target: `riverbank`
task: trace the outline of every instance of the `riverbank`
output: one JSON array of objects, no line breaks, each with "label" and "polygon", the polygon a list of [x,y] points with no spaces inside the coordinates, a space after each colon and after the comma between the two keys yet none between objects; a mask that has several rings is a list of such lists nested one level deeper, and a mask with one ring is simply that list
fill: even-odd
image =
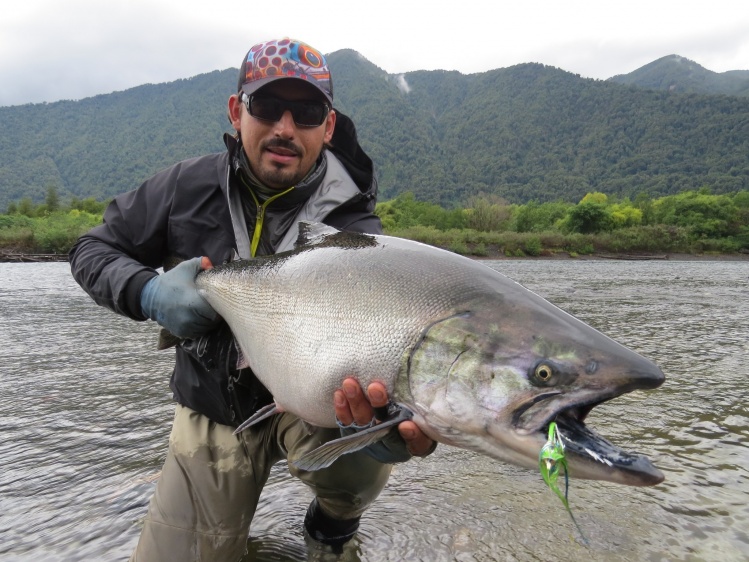
[{"label": "riverbank", "polygon": [[0,263],[29,263],[52,262],[61,262],[68,261],[68,254],[38,254],[7,251],[0,251]]},{"label": "riverbank", "polygon": [[[487,260],[573,260],[581,261],[596,260],[613,260],[646,261],[660,260],[675,261],[745,261],[749,262],[749,253],[721,254],[714,253],[704,254],[671,253],[645,254],[627,254],[597,253],[582,255],[562,251],[558,252],[546,252],[536,256],[509,256],[496,251],[494,255],[474,256],[466,256],[480,261]],[[36,254],[17,252],[0,251],[0,263],[27,263],[60,262],[68,261],[68,254]]]},{"label": "riverbank", "polygon": [[673,253],[657,254],[623,254],[597,253],[582,255],[571,254],[567,252],[555,252],[544,255],[534,256],[507,256],[501,253],[485,256],[468,256],[474,259],[495,261],[510,260],[566,260],[585,261],[616,260],[639,261],[749,261],[749,253],[719,254],[712,253],[706,254]]}]

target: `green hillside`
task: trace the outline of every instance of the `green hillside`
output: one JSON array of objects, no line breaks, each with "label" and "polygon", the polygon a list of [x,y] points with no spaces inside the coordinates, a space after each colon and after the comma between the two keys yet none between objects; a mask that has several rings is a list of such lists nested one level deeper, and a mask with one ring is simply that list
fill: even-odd
[{"label": "green hillside", "polygon": [[[380,181],[381,201],[410,191],[419,199],[448,206],[464,205],[477,194],[496,195],[514,203],[561,200],[577,203],[587,192],[600,191],[616,197],[646,193],[654,197],[707,187],[715,194],[749,189],[749,97],[671,93],[612,82],[586,79],[559,69],[538,64],[524,64],[472,75],[443,71],[421,71],[391,76],[352,50],[342,50],[329,55],[335,83],[336,107],[355,120],[362,144],[375,161]],[[224,148],[220,137],[228,128],[225,102],[236,86],[235,68],[164,84],[150,85],[82,100],[0,108],[0,210],[28,195],[35,202],[43,201],[50,185],[55,187],[63,200],[71,197],[104,199],[137,186],[150,174],[178,160]]]},{"label": "green hillside", "polygon": [[652,62],[626,75],[617,75],[608,80],[622,84],[629,84],[649,89],[662,90],[675,93],[721,94],[740,96],[749,96],[749,70],[736,70],[718,73],[706,69],[695,62],[677,55],[669,55]]}]

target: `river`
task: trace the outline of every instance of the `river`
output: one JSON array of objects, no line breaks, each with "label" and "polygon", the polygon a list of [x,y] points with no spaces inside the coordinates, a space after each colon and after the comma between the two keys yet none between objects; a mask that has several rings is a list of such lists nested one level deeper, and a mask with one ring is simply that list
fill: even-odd
[{"label": "river", "polygon": [[[667,477],[661,485],[645,489],[571,479],[569,504],[589,544],[585,546],[558,498],[547,489],[537,472],[504,465],[483,456],[442,445],[431,457],[397,466],[387,488],[366,515],[348,559],[375,562],[385,561],[668,560],[703,561],[749,561],[749,261],[588,261],[505,260],[486,262],[569,312],[658,363],[668,378],[660,389],[626,395],[594,409],[586,422],[616,444],[648,455]],[[173,352],[156,352],[157,327],[152,323],[135,323],[96,306],[72,280],[66,263],[0,264],[0,468],[0,559],[4,561],[126,561],[137,540],[141,522],[164,458],[173,409],[168,381]],[[283,463],[275,466],[252,526],[248,560],[306,560],[300,528],[310,492],[287,475]]]}]

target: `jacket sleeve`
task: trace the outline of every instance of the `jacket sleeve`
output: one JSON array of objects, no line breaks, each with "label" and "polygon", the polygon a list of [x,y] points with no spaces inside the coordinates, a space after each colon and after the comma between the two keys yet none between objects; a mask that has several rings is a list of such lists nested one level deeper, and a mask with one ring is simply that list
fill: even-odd
[{"label": "jacket sleeve", "polygon": [[173,167],[152,177],[137,189],[116,197],[106,209],[102,224],[80,237],[69,253],[71,269],[74,278],[96,303],[128,317],[138,320],[146,320],[140,308],[140,294],[145,283],[157,274],[156,268],[162,266],[166,253],[169,217],[179,167]]}]

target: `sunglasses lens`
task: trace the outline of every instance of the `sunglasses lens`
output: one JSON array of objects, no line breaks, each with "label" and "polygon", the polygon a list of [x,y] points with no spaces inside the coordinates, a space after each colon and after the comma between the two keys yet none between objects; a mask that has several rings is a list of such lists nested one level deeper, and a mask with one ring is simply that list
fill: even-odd
[{"label": "sunglasses lens", "polygon": [[279,101],[272,98],[260,98],[250,97],[247,104],[249,112],[252,116],[262,120],[276,122],[282,117],[283,109]]},{"label": "sunglasses lens", "polygon": [[315,127],[319,126],[324,122],[328,112],[328,106],[321,102],[312,101],[294,102],[267,97],[259,97],[251,96],[249,99],[245,98],[246,103],[249,113],[254,117],[265,121],[276,122],[280,120],[286,110],[291,111],[294,122],[299,126],[306,127]]},{"label": "sunglasses lens", "polygon": [[318,126],[322,124],[327,113],[325,104],[318,102],[302,102],[297,105],[296,108],[292,108],[292,112],[293,118],[296,124],[302,126]]}]

